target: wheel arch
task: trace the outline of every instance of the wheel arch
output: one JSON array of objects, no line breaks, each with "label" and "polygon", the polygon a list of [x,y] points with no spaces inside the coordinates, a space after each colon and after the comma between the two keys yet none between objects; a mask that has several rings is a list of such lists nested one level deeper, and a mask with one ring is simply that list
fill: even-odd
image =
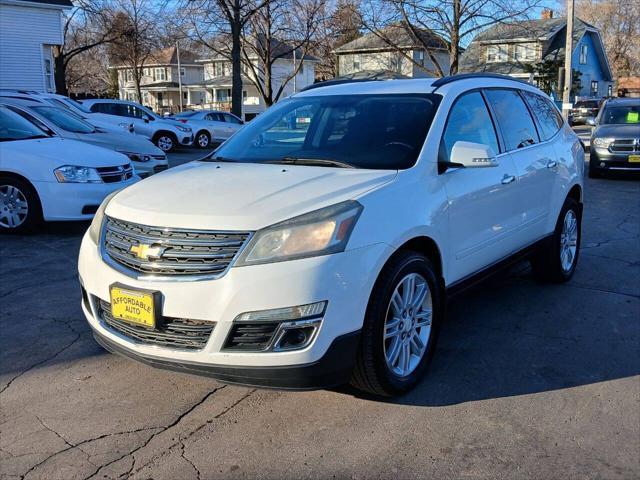
[{"label": "wheel arch", "polygon": [[571,198],[575,200],[576,202],[581,203],[583,202],[583,192],[582,187],[578,184],[574,184],[570,189],[567,195],[567,198]]},{"label": "wheel arch", "polygon": [[35,184],[22,174],[16,172],[5,170],[0,170],[0,177],[8,177],[17,179],[24,182],[32,189],[35,194],[38,204],[37,206],[39,210],[41,217],[44,213],[41,196],[36,187]]},{"label": "wheel arch", "polygon": [[176,134],[170,130],[161,129],[157,131],[156,131],[153,136],[152,138],[154,142],[155,142],[160,135],[167,134],[171,136],[176,142],[178,138]]}]

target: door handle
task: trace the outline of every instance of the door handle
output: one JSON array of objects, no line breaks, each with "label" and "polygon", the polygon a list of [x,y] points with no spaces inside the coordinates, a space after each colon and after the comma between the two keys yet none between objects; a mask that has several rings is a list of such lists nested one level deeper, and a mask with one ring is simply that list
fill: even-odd
[{"label": "door handle", "polygon": [[557,166],[557,162],[554,160],[549,160],[547,164],[546,165],[547,168],[555,168]]},{"label": "door handle", "polygon": [[505,174],[503,178],[502,179],[501,183],[506,185],[515,181],[516,177],[512,175]]}]

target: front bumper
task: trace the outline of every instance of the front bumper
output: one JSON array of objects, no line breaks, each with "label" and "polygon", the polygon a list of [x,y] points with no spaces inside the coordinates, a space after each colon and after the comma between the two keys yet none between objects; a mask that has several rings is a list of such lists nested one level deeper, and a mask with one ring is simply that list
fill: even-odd
[{"label": "front bumper", "polygon": [[179,142],[181,145],[188,146],[192,145],[194,141],[194,135],[192,134],[187,135],[183,134],[179,134],[178,136]]},{"label": "front bumper", "polygon": [[[213,280],[193,281],[137,280],[115,270],[103,261],[95,244],[85,234],[80,251],[79,270],[81,282],[88,295],[89,305],[83,302],[82,308],[97,340],[108,349],[154,366],[212,376],[226,382],[283,388],[320,388],[346,382],[351,371],[368,300],[378,273],[391,252],[388,246],[379,244],[332,255],[270,264],[231,268],[223,277]],[[118,283],[134,288],[159,291],[162,299],[162,316],[216,322],[204,347],[195,351],[139,342],[113,329],[102,320],[94,299],[109,300],[109,286]],[[278,352],[230,350],[226,342],[234,326],[234,319],[242,313],[307,304],[322,301],[328,302],[320,327],[312,343],[303,349]]]},{"label": "front bumper", "polygon": [[49,221],[90,220],[105,197],[115,191],[127,187],[140,179],[137,175],[123,182],[93,184],[87,183],[33,182],[41,202],[44,220]]},{"label": "front bumper", "polygon": [[607,148],[595,147],[592,144],[590,152],[590,169],[601,170],[640,171],[640,162],[629,162],[629,155],[640,155],[640,153],[611,153]]}]

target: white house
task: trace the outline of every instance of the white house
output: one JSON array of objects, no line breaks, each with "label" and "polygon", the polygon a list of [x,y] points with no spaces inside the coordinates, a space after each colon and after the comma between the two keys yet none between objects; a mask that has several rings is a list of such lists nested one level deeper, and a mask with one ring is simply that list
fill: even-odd
[{"label": "white house", "polygon": [[53,46],[63,44],[62,11],[73,7],[71,0],[0,0],[0,89],[11,89],[32,90],[42,92],[55,92],[53,53]]}]

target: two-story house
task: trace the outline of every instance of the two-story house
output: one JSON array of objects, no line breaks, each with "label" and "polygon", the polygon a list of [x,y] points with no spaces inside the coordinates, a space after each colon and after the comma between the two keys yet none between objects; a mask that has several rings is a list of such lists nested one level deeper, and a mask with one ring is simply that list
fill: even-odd
[{"label": "two-story house", "polygon": [[[141,88],[142,97],[139,101],[159,113],[174,113],[178,111],[180,106],[180,93],[182,89],[182,105],[184,106],[193,101],[198,101],[198,98],[190,98],[185,85],[201,82],[204,77],[203,69],[201,63],[196,63],[194,54],[185,50],[178,52],[177,47],[173,46],[152,53],[142,67]],[[120,99],[138,101],[133,68],[126,66],[115,66],[118,75],[119,95]],[[178,54],[181,59],[178,63]]]},{"label": "two-story house", "polygon": [[337,58],[337,76],[343,77],[352,76],[361,72],[399,75],[412,78],[434,77],[435,73],[434,63],[425,50],[425,44],[429,48],[441,69],[446,75],[449,71],[449,57],[446,41],[434,33],[423,30],[419,30],[420,39],[413,32],[400,25],[392,25],[382,29],[378,32],[371,32],[335,49],[334,53]]},{"label": "two-story house", "polygon": [[[541,86],[543,76],[553,76],[553,90],[558,91],[557,71],[564,65],[567,24],[566,18],[554,18],[551,10],[544,10],[541,19],[516,22],[496,25],[478,35],[472,42],[461,58],[460,72],[490,72],[504,74],[523,79]],[[573,95],[581,97],[596,97],[611,96],[613,92],[613,80],[604,45],[598,29],[576,17],[574,23],[572,61],[572,69],[578,73],[579,88],[573,90]]]},{"label": "two-story house", "polygon": [[64,10],[74,7],[70,0],[0,0],[0,89],[18,89],[45,92],[55,92],[53,49],[54,45],[62,45],[64,41],[62,15]]}]

